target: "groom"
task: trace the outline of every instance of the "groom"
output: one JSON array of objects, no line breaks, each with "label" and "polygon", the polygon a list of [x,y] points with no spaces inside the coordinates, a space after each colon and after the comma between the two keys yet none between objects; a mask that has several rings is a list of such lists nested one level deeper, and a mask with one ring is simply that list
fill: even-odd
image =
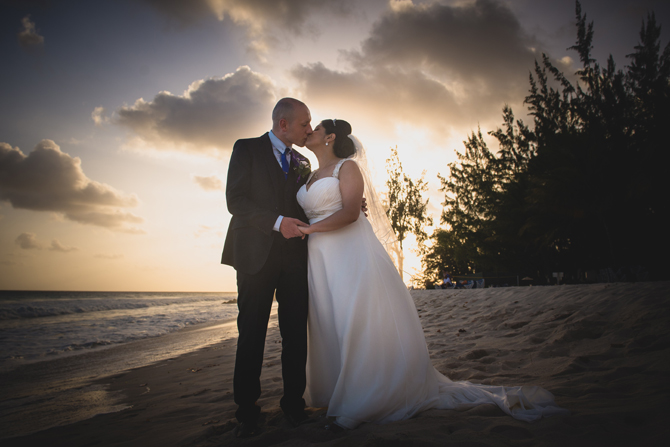
[{"label": "groom", "polygon": [[310,111],[304,103],[292,98],[282,98],[276,105],[272,113],[272,130],[258,138],[242,139],[235,143],[229,165],[226,192],[227,205],[232,217],[226,238],[221,262],[234,267],[237,273],[239,315],[237,321],[239,334],[234,373],[234,400],[239,407],[235,414],[239,422],[237,435],[241,437],[253,436],[257,433],[260,408],[256,403],[261,394],[260,379],[266,333],[273,299],[276,293],[279,324],[282,341],[282,372],[284,392],[280,405],[290,423],[295,426],[307,420],[303,395],[306,385],[308,292],[307,275],[307,243],[297,226],[308,226],[306,216],[296,200],[297,191],[306,181],[306,174],[297,169],[300,156],[291,146],[303,146],[312,132]]}]

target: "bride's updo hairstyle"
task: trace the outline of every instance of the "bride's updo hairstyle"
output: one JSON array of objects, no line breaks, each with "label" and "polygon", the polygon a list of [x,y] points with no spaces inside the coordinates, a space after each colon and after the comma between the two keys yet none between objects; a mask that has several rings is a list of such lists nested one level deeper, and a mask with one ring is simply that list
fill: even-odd
[{"label": "bride's updo hairstyle", "polygon": [[347,121],[336,119],[326,119],[321,122],[322,127],[325,127],[326,135],[331,134],[335,134],[336,137],[333,146],[334,155],[340,158],[347,158],[355,153],[355,149],[354,142],[348,136],[352,131],[351,125]]}]

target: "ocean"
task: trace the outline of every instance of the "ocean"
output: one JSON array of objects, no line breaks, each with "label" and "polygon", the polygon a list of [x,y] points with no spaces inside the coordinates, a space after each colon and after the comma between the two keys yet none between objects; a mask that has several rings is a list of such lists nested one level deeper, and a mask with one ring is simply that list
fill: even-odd
[{"label": "ocean", "polygon": [[237,336],[235,321],[237,314],[236,293],[170,292],[76,292],[0,291],[0,439],[21,435],[89,418],[93,415],[123,410],[122,396],[114,395],[94,380],[170,358]]}]

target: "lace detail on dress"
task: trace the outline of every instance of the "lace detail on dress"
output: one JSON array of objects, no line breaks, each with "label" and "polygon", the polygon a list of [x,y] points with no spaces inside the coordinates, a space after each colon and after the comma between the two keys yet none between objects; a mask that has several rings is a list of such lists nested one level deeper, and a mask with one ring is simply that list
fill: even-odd
[{"label": "lace detail on dress", "polygon": [[[339,172],[343,164],[348,160],[350,160],[349,158],[345,158],[345,159],[340,160],[334,169],[332,175],[332,177],[338,178],[339,180]],[[356,162],[353,160],[352,160],[352,161]]]},{"label": "lace detail on dress", "polygon": [[310,211],[305,210],[305,213],[310,222],[311,223],[315,222],[332,214],[332,211],[328,210],[308,210]]}]

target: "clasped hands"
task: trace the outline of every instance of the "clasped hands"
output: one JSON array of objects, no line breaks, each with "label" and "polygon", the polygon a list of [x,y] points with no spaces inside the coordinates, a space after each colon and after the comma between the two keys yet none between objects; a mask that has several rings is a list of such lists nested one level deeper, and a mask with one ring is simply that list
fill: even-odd
[{"label": "clasped hands", "polygon": [[284,238],[288,239],[296,237],[304,238],[307,233],[304,232],[309,228],[309,224],[305,223],[298,219],[288,217],[284,217],[280,224],[280,231]]},{"label": "clasped hands", "polygon": [[[288,217],[284,217],[280,224],[280,233],[287,239],[299,237],[303,240],[306,235],[311,233],[311,228],[309,224],[305,223],[298,219]],[[367,203],[364,196],[362,199],[361,209],[367,218]]]}]

